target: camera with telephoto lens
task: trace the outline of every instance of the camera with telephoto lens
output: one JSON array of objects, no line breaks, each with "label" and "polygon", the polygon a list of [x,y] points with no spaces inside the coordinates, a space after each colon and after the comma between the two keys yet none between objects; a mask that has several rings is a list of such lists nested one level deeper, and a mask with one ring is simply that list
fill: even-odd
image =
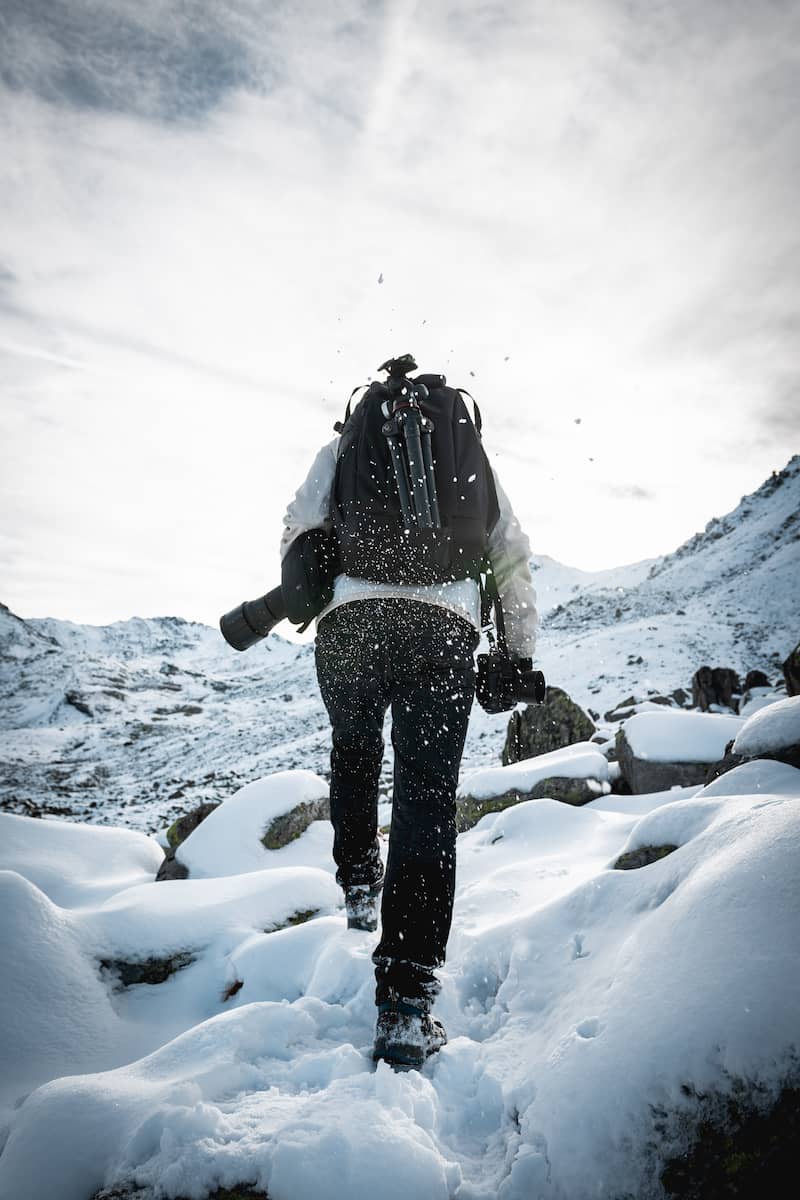
[{"label": "camera with telephoto lens", "polygon": [[246,601],[220,618],[220,629],[227,643],[236,650],[244,651],[267,636],[276,625],[287,616],[286,606],[281,587],[279,586],[255,600]]},{"label": "camera with telephoto lens", "polygon": [[496,650],[477,656],[476,698],[486,713],[498,713],[511,710],[519,703],[543,703],[547,687],[542,671],[534,670],[531,659],[513,659]]}]

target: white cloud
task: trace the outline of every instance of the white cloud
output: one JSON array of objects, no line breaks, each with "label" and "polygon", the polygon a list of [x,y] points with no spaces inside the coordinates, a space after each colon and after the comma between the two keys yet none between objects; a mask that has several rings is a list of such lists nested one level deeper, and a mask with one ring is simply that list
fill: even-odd
[{"label": "white cloud", "polygon": [[[485,414],[487,445],[537,550],[590,569],[669,550],[789,458],[782,408],[796,380],[793,187],[797,100],[792,66],[798,15],[793,5],[628,5],[609,0],[570,5],[342,4],[145,6],[118,2],[24,8],[7,18],[3,103],[12,144],[0,172],[0,351],[4,375],[2,448],[5,600],[24,614],[97,619],[170,611],[205,620],[277,581],[277,544],[284,507],[353,388],[390,355],[406,351],[475,393]],[[640,487],[654,498],[631,501]]]}]

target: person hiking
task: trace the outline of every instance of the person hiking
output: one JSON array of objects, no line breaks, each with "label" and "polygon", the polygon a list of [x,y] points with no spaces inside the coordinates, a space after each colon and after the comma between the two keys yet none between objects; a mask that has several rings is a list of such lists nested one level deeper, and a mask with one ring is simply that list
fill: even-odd
[{"label": "person hiking", "polygon": [[[407,376],[417,366],[409,355],[386,362],[387,383],[373,382],[337,430],[339,435],[320,449],[287,510],[281,542],[282,560],[297,537],[313,529],[334,529],[340,558],[330,601],[317,616],[315,658],[319,686],[332,728],[330,802],[336,879],[343,889],[349,928],[375,931],[380,907],[381,935],[374,952],[377,1018],[373,1058],[416,1067],[446,1042],[445,1029],[430,1011],[441,986],[435,971],[443,965],[452,917],[456,864],[456,789],[475,687],[474,654],[481,637],[480,569],[491,569],[502,605],[509,653],[514,660],[532,660],[537,627],[536,598],[529,569],[530,545],[482,448],[478,407],[473,421],[461,392],[447,386],[443,376]],[[425,482],[423,460],[403,466],[397,456],[403,448],[398,422],[416,420],[427,448],[433,501],[425,519],[408,511]],[[384,748],[383,725],[390,708],[394,767],[392,812],[385,869],[378,836],[378,786]]]}]

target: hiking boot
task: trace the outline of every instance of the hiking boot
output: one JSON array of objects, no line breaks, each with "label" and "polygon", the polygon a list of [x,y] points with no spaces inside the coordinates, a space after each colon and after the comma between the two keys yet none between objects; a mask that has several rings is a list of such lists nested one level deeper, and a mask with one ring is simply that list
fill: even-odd
[{"label": "hiking boot", "polygon": [[392,1065],[420,1068],[429,1056],[439,1050],[448,1040],[442,1023],[432,1015],[425,1001],[402,998],[386,1001],[378,1005],[378,1014],[373,1059],[385,1061]]},{"label": "hiking boot", "polygon": [[347,928],[371,932],[377,929],[383,879],[375,884],[352,884],[345,888],[345,906],[347,917]]}]

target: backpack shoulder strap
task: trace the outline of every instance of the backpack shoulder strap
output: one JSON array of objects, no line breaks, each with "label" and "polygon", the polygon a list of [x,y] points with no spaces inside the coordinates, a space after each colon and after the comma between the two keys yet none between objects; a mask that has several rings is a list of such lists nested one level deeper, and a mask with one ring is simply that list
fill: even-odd
[{"label": "backpack shoulder strap", "polygon": [[347,422],[350,418],[353,398],[357,392],[364,390],[368,390],[370,385],[366,384],[356,386],[351,393],[347,403],[344,420],[335,422],[333,427],[336,433],[341,433]]},{"label": "backpack shoulder strap", "polygon": [[474,424],[479,437],[481,436],[482,426],[482,419],[479,407],[473,396],[467,390],[458,387],[456,390],[462,397],[467,397],[471,400],[474,412]]}]

